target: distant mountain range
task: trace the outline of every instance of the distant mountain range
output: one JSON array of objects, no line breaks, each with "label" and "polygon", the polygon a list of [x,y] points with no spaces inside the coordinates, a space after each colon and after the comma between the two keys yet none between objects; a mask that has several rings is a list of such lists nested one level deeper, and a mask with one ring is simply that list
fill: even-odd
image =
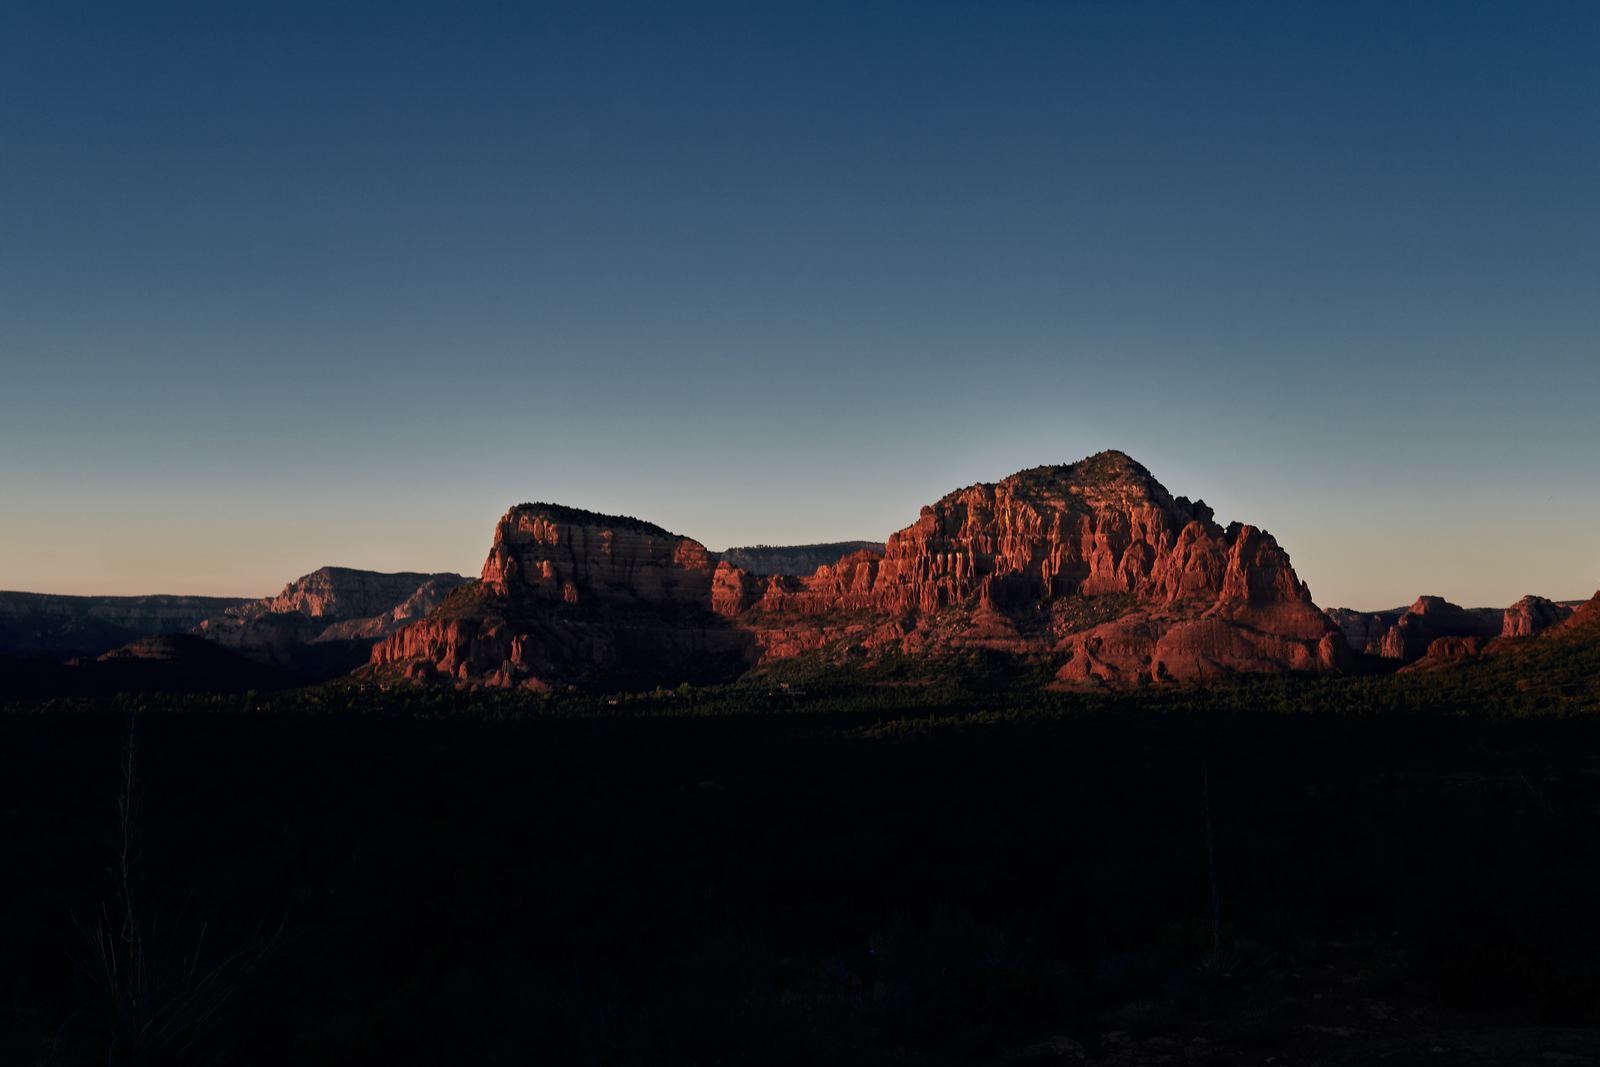
[{"label": "distant mountain range", "polygon": [[959,670],[964,656],[1002,657],[1021,675],[1061,688],[1192,682],[1236,673],[1430,669],[1565,625],[1577,605],[1530,596],[1504,609],[1464,609],[1432,595],[1389,613],[1318,609],[1275,539],[1252,525],[1218,525],[1205,503],[1172,496],[1141,464],[1113,450],[1070,464],[1034,468],[947,494],[887,541],[740,547],[718,552],[643,520],[548,504],[518,504],[500,520],[478,581],[447,573],[382,573],[325,566],[258,600],[190,597],[74,597],[0,592],[0,655],[72,661],[75,667],[35,668],[32,677],[101,679],[91,689],[122,683],[188,688],[197,676],[228,689],[293,684],[351,673],[380,682],[533,688],[646,686],[731,679],[799,660],[825,671],[868,672],[890,662]]}]

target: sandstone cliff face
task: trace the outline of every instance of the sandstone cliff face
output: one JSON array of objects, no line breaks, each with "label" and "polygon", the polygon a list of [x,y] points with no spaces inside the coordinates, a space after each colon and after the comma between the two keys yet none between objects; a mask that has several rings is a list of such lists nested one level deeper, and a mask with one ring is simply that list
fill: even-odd
[{"label": "sandstone cliff face", "polygon": [[400,668],[405,678],[540,689],[553,684],[607,680],[645,684],[671,676],[681,679],[719,677],[748,665],[744,650],[751,642],[724,624],[712,611],[715,568],[704,545],[640,520],[604,515],[551,504],[524,504],[513,508],[499,521],[478,585],[449,600],[425,620],[399,630],[373,647],[372,665]]},{"label": "sandstone cliff face", "polygon": [[1382,656],[1384,638],[1405,613],[1405,608],[1381,612],[1364,612],[1343,608],[1330,608],[1325,612],[1342,631],[1350,648],[1354,652],[1377,657]]},{"label": "sandstone cliff face", "polygon": [[[758,581],[734,568],[717,572],[715,607],[753,629],[767,655],[782,655],[827,643],[790,624],[778,625],[769,617],[826,616],[866,612],[897,620],[894,625],[858,634],[864,647],[896,646],[924,653],[976,647],[1060,655],[1066,660],[1057,678],[1064,684],[1131,684],[1143,679],[1197,679],[1240,670],[1336,670],[1346,655],[1342,634],[1316,607],[1272,536],[1247,525],[1217,526],[1205,504],[1172,497],[1144,468],[1120,452],[1107,452],[1069,466],[1034,468],[993,484],[972,485],[924,508],[917,522],[889,537],[884,553],[860,552],[803,578],[778,576]],[[1086,601],[1126,599],[1126,617],[1083,628]],[[960,613],[962,626],[946,626],[951,612]]]},{"label": "sandstone cliff face", "polygon": [[401,601],[387,610],[370,615],[330,623],[315,637],[316,641],[332,641],[374,639],[395,631],[408,623],[422,619],[440,605],[452,591],[465,584],[466,580],[457,574],[431,575]]},{"label": "sandstone cliff face", "polygon": [[1549,639],[1564,639],[1576,636],[1591,637],[1600,637],[1600,590],[1589,600],[1575,605],[1568,616],[1540,635]]},{"label": "sandstone cliff face", "polygon": [[709,599],[713,569],[709,553],[701,543],[639,520],[616,518],[550,504],[527,504],[512,509],[497,524],[492,547],[480,578],[487,592],[506,597],[574,603],[594,598],[600,601],[660,606],[703,607]]},{"label": "sandstone cliff face", "polygon": [[307,655],[307,645],[369,642],[425,616],[467,579],[455,574],[383,573],[327,566],[288,583],[279,595],[236,605],[197,624],[192,632],[221,646],[234,649],[257,661],[293,668],[328,659],[327,655]]},{"label": "sandstone cliff face", "polygon": [[1501,634],[1488,640],[1478,636],[1444,636],[1431,641],[1424,656],[1399,668],[1403,672],[1422,672],[1447,670],[1478,656],[1531,660],[1548,651],[1552,645],[1564,644],[1591,647],[1600,642],[1600,592],[1592,600],[1574,605],[1551,602],[1542,597],[1528,596],[1504,610]]},{"label": "sandstone cliff face", "polygon": [[1498,638],[1512,639],[1532,636],[1560,622],[1571,614],[1572,608],[1531,594],[1506,609],[1464,608],[1437,596],[1422,596],[1404,611],[1364,613],[1334,608],[1327,613],[1341,628],[1352,650],[1409,664],[1425,658],[1436,661],[1443,657],[1452,661],[1486,648],[1491,640]]},{"label": "sandstone cliff face", "polygon": [[1504,638],[1519,638],[1532,636],[1560,623],[1572,615],[1573,609],[1566,605],[1558,604],[1543,597],[1528,595],[1503,611],[1500,636]]},{"label": "sandstone cliff face", "polygon": [[419,677],[537,686],[581,677],[639,656],[719,657],[728,662],[779,658],[842,644],[933,656],[978,647],[1058,660],[1062,684],[1132,684],[1142,680],[1192,680],[1240,670],[1338,670],[1347,656],[1343,634],[1315,605],[1273,537],[1251,526],[1218,526],[1205,504],[1172,497],[1145,469],[1121,453],[1106,452],[1073,465],[1037,468],[949,494],[888,540],[882,551],[857,550],[806,575],[758,574],[712,556],[698,543],[647,523],[548,505],[521,505],[501,518],[472,604],[445,607],[378,644],[372,663]]}]

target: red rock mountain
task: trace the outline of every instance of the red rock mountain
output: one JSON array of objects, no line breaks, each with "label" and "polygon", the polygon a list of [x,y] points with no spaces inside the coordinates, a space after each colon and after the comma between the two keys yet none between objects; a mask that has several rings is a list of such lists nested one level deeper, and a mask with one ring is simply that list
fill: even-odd
[{"label": "red rock mountain", "polygon": [[758,575],[713,556],[702,544],[642,521],[547,504],[518,505],[501,518],[479,584],[459,590],[429,616],[384,638],[373,650],[373,667],[407,677],[509,686],[726,677],[761,663],[802,654],[902,652],[935,657],[982,647],[1050,664],[1062,685],[1135,684],[1142,680],[1196,680],[1238,671],[1338,671],[1347,657],[1343,634],[1315,605],[1273,537],[1251,526],[1218,526],[1205,504],[1171,496],[1142,466],[1120,452],[1104,452],[1075,464],[1034,468],[995,483],[969,486],[925,508],[916,522],[891,536],[882,552],[857,550],[806,575]]},{"label": "red rock mountain", "polygon": [[428,617],[385,638],[372,651],[375,666],[400,666],[407,678],[541,688],[553,683],[649,684],[664,679],[707,680],[743,669],[753,659],[750,640],[712,612],[713,562],[703,544],[640,520],[599,514],[553,504],[526,504],[511,508],[496,526],[493,543],[479,582],[452,595]]}]

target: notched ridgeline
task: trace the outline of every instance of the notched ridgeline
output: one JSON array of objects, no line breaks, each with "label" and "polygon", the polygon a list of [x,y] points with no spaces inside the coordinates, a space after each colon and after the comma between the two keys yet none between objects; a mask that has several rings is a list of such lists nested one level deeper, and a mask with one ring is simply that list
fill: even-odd
[{"label": "notched ridgeline", "polygon": [[1127,454],[1109,450],[1074,464],[1039,467],[949,493],[876,550],[854,550],[806,575],[757,574],[655,524],[550,504],[519,504],[500,519],[479,583],[457,590],[426,618],[387,636],[374,647],[370,674],[418,681],[540,689],[575,684],[714,682],[801,655],[868,666],[889,656],[908,655],[934,660],[980,649],[1048,670],[1063,687],[1200,680],[1238,672],[1338,672],[1349,657],[1343,633],[1314,603],[1276,540],[1251,525],[1219,526],[1205,503],[1173,496]]}]

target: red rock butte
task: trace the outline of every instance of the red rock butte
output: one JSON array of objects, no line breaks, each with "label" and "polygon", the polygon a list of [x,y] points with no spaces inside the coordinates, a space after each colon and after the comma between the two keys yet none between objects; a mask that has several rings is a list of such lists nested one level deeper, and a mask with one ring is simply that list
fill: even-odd
[{"label": "red rock butte", "polygon": [[857,550],[806,575],[756,575],[721,559],[698,542],[644,521],[549,504],[518,504],[499,521],[479,583],[457,590],[428,616],[383,639],[373,650],[373,671],[414,680],[538,688],[553,685],[726,677],[801,654],[866,664],[891,653],[937,658],[984,648],[1050,667],[1061,687],[1196,681],[1237,672],[1339,671],[1349,657],[1344,634],[1312,601],[1284,551],[1268,533],[1247,525],[1219,526],[1205,503],[1172,496],[1145,468],[1121,452],[1107,451],[1073,464],[1039,467],[949,493],[888,539],[883,551]]}]

